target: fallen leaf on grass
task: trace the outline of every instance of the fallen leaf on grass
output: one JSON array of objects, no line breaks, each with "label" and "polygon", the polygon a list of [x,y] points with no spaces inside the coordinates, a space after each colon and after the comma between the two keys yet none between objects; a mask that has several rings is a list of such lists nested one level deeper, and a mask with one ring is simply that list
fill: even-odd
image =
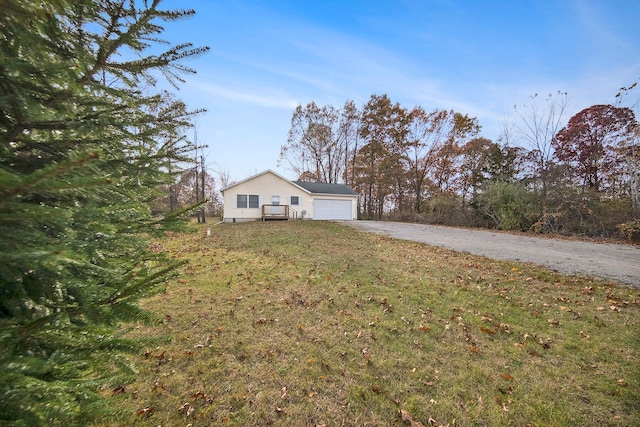
[{"label": "fallen leaf on grass", "polygon": [[492,335],[496,333],[494,330],[484,327],[482,327],[480,328],[482,332]]},{"label": "fallen leaf on grass", "polygon": [[509,408],[507,407],[507,403],[512,403],[513,401],[509,399],[508,398],[507,402],[503,402],[499,395],[494,398],[496,404],[502,407],[502,411],[505,412],[509,412]]},{"label": "fallen leaf on grass", "polygon": [[141,416],[146,418],[151,416],[154,412],[154,407],[146,407],[148,408],[143,408],[138,410],[136,413],[137,416]]},{"label": "fallen leaf on grass", "polygon": [[194,411],[194,409],[191,405],[190,403],[186,402],[178,408],[178,412],[184,412],[188,418]]},{"label": "fallen leaf on grass", "polygon": [[498,326],[501,332],[508,334],[512,333],[510,325],[505,323],[500,323]]},{"label": "fallen leaf on grass", "polygon": [[506,395],[512,394],[513,390],[513,386],[512,388],[511,386],[506,389],[500,388],[497,389],[503,394],[508,394]]},{"label": "fallen leaf on grass", "polygon": [[551,342],[548,338],[547,341],[543,341],[541,338],[539,341],[539,344],[545,349],[550,349],[551,347]]},{"label": "fallen leaf on grass", "polygon": [[369,365],[371,356],[371,354],[366,347],[362,351],[363,356],[365,359],[367,365]]},{"label": "fallen leaf on grass", "polygon": [[376,394],[382,394],[383,392],[382,388],[380,386],[376,385],[372,385],[371,387],[371,391],[372,391]]},{"label": "fallen leaf on grass", "polygon": [[125,392],[125,387],[123,386],[118,386],[112,390],[112,396],[120,394],[124,394]]},{"label": "fallen leaf on grass", "polygon": [[506,380],[511,381],[513,380],[513,377],[511,375],[502,373],[501,375],[500,373],[500,377]]},{"label": "fallen leaf on grass", "polygon": [[403,409],[399,412],[401,412],[402,420],[405,421],[409,421],[411,426],[412,427],[425,427],[422,423],[413,420],[413,417],[405,410]]},{"label": "fallen leaf on grass", "polygon": [[195,399],[199,399],[206,400],[207,399],[207,395],[203,392],[201,391],[199,391],[197,392],[191,396],[191,397]]}]

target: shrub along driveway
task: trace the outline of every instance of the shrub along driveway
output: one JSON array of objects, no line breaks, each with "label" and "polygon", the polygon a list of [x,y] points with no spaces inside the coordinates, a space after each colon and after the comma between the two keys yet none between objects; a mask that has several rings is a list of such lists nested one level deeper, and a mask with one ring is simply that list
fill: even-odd
[{"label": "shrub along driveway", "polygon": [[492,231],[396,222],[366,221],[347,221],[343,223],[361,230],[383,234],[396,238],[421,242],[431,245],[502,260],[513,260],[531,263],[547,267],[564,274],[583,274],[606,279],[611,279],[629,285],[640,288],[640,248],[631,245],[619,244],[598,243],[514,234]]}]

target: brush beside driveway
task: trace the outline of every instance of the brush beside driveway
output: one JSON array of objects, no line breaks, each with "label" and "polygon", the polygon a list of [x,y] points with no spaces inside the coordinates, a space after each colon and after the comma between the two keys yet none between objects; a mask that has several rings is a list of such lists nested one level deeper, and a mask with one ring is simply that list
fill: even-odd
[{"label": "brush beside driveway", "polygon": [[431,245],[501,260],[514,260],[544,266],[564,274],[580,274],[613,280],[640,288],[640,248],[632,245],[619,244],[597,243],[520,235],[492,231],[406,223],[379,221],[346,221],[342,223],[364,231],[387,235],[395,238],[420,242]]}]

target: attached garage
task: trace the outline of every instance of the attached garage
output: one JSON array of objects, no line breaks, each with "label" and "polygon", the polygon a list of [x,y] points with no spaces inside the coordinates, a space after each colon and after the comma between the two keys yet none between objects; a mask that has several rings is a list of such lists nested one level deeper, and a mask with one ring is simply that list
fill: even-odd
[{"label": "attached garage", "polygon": [[312,203],[312,207],[311,218],[315,220],[353,220],[357,219],[357,200],[358,194],[351,188],[343,184],[294,181],[294,184],[299,186],[310,192]]},{"label": "attached garage", "polygon": [[314,219],[319,220],[353,220],[353,200],[327,199],[314,199],[313,204]]}]

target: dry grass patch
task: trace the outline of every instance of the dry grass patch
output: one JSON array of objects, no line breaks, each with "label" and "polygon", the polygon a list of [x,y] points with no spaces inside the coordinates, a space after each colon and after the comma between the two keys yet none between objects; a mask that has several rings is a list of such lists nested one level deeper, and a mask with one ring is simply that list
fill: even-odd
[{"label": "dry grass patch", "polygon": [[112,399],[129,414],[126,422],[133,425],[166,426],[238,425],[377,426],[421,424],[469,426],[529,425],[638,425],[640,421],[640,291],[602,281],[563,276],[523,264],[493,260],[361,232],[334,223],[301,221],[278,223],[226,224],[212,228],[212,237],[206,237],[203,228],[194,234],[177,235],[162,245],[175,257],[191,261],[181,278],[170,284],[165,293],[145,301],[145,307],[165,319],[159,326],[137,326],[128,336],[142,338],[163,335],[167,338],[136,357],[138,380]]}]

